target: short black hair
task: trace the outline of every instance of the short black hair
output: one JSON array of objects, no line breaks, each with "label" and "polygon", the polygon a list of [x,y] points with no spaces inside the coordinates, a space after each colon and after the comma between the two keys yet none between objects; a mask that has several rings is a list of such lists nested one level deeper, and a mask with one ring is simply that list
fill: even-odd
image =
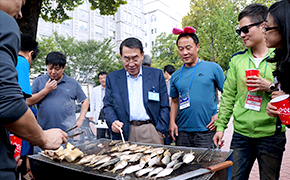
[{"label": "short black hair", "polygon": [[98,79],[100,75],[105,75],[109,74],[105,71],[102,71],[98,73]]},{"label": "short black hair", "polygon": [[247,17],[249,17],[252,22],[254,23],[258,22],[265,21],[267,14],[267,10],[268,10],[267,6],[261,4],[255,3],[254,3],[247,6],[239,13],[238,20],[239,22],[242,18]]},{"label": "short black hair", "polygon": [[191,37],[194,41],[197,46],[199,44],[199,40],[196,34],[194,33],[182,33],[184,34],[180,34],[177,39],[176,44],[178,47],[178,42],[181,37],[187,37],[187,36]]},{"label": "short black hair", "polygon": [[151,58],[149,55],[145,54],[143,60],[142,61],[142,65],[149,66],[151,66],[152,59]]},{"label": "short black hair", "polygon": [[34,60],[37,56],[39,52],[38,46],[38,42],[35,41],[31,35],[27,34],[21,34],[21,51],[25,52],[30,51],[28,52],[32,51],[34,52],[32,56],[32,60]]},{"label": "short black hair", "polygon": [[132,37],[125,39],[120,45],[120,54],[122,55],[123,52],[122,51],[123,46],[125,46],[131,48],[139,48],[142,55],[143,51],[143,46],[140,40],[136,38]]},{"label": "short black hair", "polygon": [[57,52],[51,52],[47,55],[46,60],[46,65],[52,64],[54,66],[58,66],[58,65],[63,68],[65,67],[66,63],[66,57],[63,53]]},{"label": "short black hair", "polygon": [[172,65],[168,65],[164,66],[164,72],[168,72],[171,76],[175,71],[175,67]]}]

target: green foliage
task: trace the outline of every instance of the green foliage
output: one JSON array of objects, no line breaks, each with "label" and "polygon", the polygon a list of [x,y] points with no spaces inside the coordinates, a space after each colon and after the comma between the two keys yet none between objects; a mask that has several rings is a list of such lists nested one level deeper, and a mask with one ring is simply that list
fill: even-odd
[{"label": "green foliage", "polygon": [[151,51],[152,55],[152,67],[160,69],[163,69],[165,65],[172,65],[177,69],[182,66],[183,62],[180,59],[176,45],[176,42],[177,36],[172,34],[166,35],[166,33],[162,33],[156,38],[154,46]]},{"label": "green foliage", "polygon": [[201,46],[199,52],[199,57],[204,60],[216,62],[221,65],[224,70],[227,69],[229,60],[232,55],[238,51],[243,49],[244,46],[238,35],[235,33],[235,29],[238,27],[238,23],[237,18],[238,14],[243,7],[247,0],[222,0],[218,1],[210,0],[191,0],[191,9],[189,13],[183,18],[182,22],[183,26],[191,26],[197,29],[197,35],[199,38]]},{"label": "green foliage", "polygon": [[[53,1],[49,0],[43,0],[42,2],[41,13],[41,17],[46,21],[54,22],[55,23],[62,22],[68,19],[72,19],[67,15],[66,11],[71,11],[75,8],[84,3],[85,0],[55,0],[56,4],[57,2],[57,7],[55,8],[54,9],[52,5]],[[101,15],[113,15],[117,12],[117,8],[121,6],[120,5],[128,3],[126,1],[122,0],[88,0],[91,4],[91,10],[99,9]]]},{"label": "green foliage", "polygon": [[45,64],[45,57],[49,52],[53,51],[57,51],[61,52],[65,54],[67,58],[67,63],[65,69],[65,73],[79,81],[88,81],[95,80],[97,83],[97,78],[93,77],[99,72],[102,71],[106,71],[109,73],[118,69],[119,67],[119,63],[116,58],[115,53],[113,50],[115,46],[113,44],[111,39],[104,39],[104,41],[86,40],[88,41],[78,41],[73,38],[69,36],[67,37],[61,36],[54,32],[54,35],[46,39],[40,39],[39,43],[41,51],[44,50],[37,58],[33,64],[33,68],[37,73]]}]

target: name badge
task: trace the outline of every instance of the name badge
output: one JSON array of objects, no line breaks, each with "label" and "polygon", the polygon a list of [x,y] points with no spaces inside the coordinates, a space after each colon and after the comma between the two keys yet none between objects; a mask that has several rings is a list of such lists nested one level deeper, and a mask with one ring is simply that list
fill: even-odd
[{"label": "name badge", "polygon": [[247,96],[244,108],[256,111],[260,111],[263,98],[263,97],[258,95],[258,94],[250,92],[249,92]]},{"label": "name badge", "polygon": [[154,101],[158,101],[159,103],[160,100],[159,93],[155,92],[150,92],[149,90],[148,95],[148,99]]},{"label": "name badge", "polygon": [[182,98],[180,98],[180,110],[182,110],[186,108],[190,107],[190,99],[188,94],[187,96],[186,96]]}]

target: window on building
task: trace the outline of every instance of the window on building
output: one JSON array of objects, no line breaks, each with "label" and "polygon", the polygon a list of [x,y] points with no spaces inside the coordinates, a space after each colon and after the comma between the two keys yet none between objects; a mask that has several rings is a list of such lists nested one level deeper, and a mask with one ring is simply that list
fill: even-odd
[{"label": "window on building", "polygon": [[145,48],[147,48],[147,43],[145,43]]},{"label": "window on building", "polygon": [[154,41],[152,41],[152,48],[154,45]]},{"label": "window on building", "polygon": [[147,36],[147,31],[145,29],[145,36]]},{"label": "window on building", "polygon": [[67,21],[63,21],[62,23],[65,27],[66,26],[70,27],[71,26],[71,22],[73,21],[70,20],[65,20]]},{"label": "window on building", "polygon": [[103,28],[100,26],[95,26],[95,34],[100,35],[102,35]]},{"label": "window on building", "polygon": [[109,37],[112,37],[110,38],[115,39],[115,31],[111,30],[109,30]]},{"label": "window on building", "polygon": [[84,21],[79,21],[79,29],[84,31],[88,31],[88,23]]},{"label": "window on building", "polygon": [[131,22],[132,20],[132,16],[129,12],[128,15],[128,20],[129,24],[133,23]]},{"label": "window on building", "polygon": [[151,30],[151,34],[154,34],[154,30],[152,28]]},{"label": "window on building", "polygon": [[155,28],[155,35],[157,32],[157,28]]},{"label": "window on building", "polygon": [[151,22],[156,21],[156,17],[157,16],[153,15],[151,17]]},{"label": "window on building", "polygon": [[148,23],[147,22],[146,18],[144,18],[144,24]]}]

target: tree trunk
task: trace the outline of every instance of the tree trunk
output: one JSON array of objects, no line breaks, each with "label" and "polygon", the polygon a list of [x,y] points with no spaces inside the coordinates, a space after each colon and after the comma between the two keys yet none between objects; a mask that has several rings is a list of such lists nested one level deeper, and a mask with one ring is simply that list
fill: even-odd
[{"label": "tree trunk", "polygon": [[38,20],[39,19],[42,2],[42,0],[26,0],[26,4],[22,7],[22,19],[18,19],[17,22],[19,26],[21,32],[25,34],[30,34],[35,40],[37,32]]}]

